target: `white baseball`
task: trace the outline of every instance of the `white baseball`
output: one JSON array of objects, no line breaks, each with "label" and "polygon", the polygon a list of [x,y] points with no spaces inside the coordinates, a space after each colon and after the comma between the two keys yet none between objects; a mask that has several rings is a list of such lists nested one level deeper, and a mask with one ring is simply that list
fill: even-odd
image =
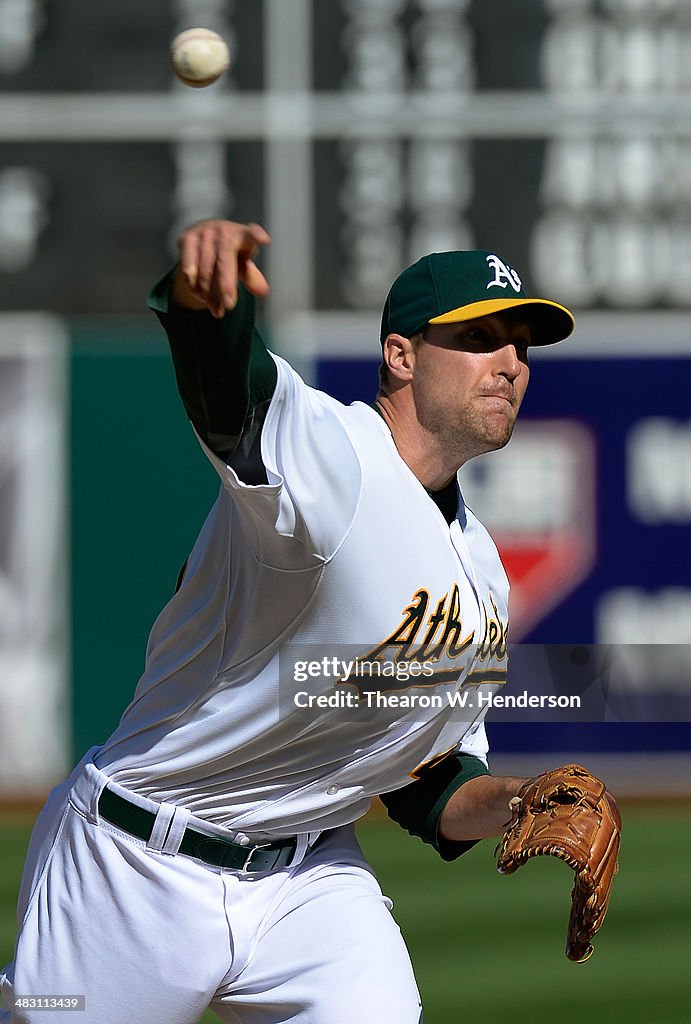
[{"label": "white baseball", "polygon": [[198,27],[183,31],[173,39],[170,50],[172,67],[178,79],[186,85],[195,88],[203,88],[213,83],[229,68],[230,58],[227,45],[219,34],[211,30]]}]

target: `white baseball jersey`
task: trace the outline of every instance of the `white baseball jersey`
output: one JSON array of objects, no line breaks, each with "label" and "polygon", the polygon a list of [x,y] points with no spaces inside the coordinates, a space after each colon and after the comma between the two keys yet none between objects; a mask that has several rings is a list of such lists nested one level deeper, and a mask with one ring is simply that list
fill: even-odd
[{"label": "white baseball jersey", "polygon": [[[262,430],[261,452],[269,483],[250,486],[206,448],[223,485],[189,558],[182,585],[155,622],[148,644],[145,672],[117,729],[100,751],[95,763],[116,782],[149,798],[181,804],[208,821],[251,834],[287,835],[345,824],[365,813],[373,796],[409,784],[416,768],[455,748],[485,758],[484,708],[472,703],[460,713],[447,696],[468,691],[474,697],[480,685],[505,676],[508,582],[493,541],[460,497],[457,519],[450,525],[398,453],[387,425],[373,408],[357,401],[349,407],[306,385],[287,363],[274,355],[279,377]],[[339,652],[380,663],[422,662],[432,675],[378,681],[377,688],[400,702],[371,708],[304,706],[309,695],[359,693],[363,682],[345,685],[342,672],[296,679],[295,658],[317,661]],[[418,695],[439,698],[431,708],[405,705]]]}]

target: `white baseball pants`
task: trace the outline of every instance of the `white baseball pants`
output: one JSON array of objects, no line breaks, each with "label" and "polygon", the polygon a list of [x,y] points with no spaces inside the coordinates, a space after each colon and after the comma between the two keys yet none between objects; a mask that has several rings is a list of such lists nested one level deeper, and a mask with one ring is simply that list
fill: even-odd
[{"label": "white baseball pants", "polygon": [[[271,873],[249,874],[212,867],[178,853],[163,852],[153,835],[147,844],[98,817],[97,801],[108,778],[88,761],[51,794],[32,835],[19,900],[19,931],[14,960],[0,975],[4,1009],[0,1009],[0,1024],[195,1024],[208,1006],[232,1024],[419,1024],[420,1002],[407,950],[382,892],[356,841],[351,825],[331,832],[298,863]],[[12,1009],[18,997],[84,996],[85,1010]],[[208,825],[191,817],[188,823],[203,832]],[[156,811],[158,804],[137,798],[142,805]]]}]

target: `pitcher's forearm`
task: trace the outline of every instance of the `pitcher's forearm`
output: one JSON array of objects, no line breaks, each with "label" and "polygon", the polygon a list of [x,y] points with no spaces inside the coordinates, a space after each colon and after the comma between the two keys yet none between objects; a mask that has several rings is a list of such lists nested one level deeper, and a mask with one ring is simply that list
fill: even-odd
[{"label": "pitcher's forearm", "polygon": [[521,777],[482,775],[468,781],[455,792],[444,809],[440,822],[440,835],[447,840],[456,841],[486,838],[501,835],[512,817],[509,802],[527,780]]}]

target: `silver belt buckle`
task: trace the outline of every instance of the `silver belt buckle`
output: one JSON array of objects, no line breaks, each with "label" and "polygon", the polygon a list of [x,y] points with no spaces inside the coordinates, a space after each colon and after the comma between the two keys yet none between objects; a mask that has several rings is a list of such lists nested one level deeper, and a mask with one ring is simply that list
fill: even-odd
[{"label": "silver belt buckle", "polygon": [[271,846],[271,843],[267,843],[263,844],[259,844],[252,847],[249,851],[246,859],[241,869],[243,871],[248,871],[253,857],[255,853],[259,850],[267,848]]}]

